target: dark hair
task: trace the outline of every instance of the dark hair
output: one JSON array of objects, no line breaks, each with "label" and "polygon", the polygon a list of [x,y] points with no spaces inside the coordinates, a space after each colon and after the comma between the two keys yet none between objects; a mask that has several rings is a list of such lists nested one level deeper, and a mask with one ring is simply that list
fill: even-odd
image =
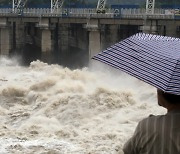
[{"label": "dark hair", "polygon": [[158,89],[158,93],[163,97],[165,97],[163,98],[169,102],[167,103],[176,104],[180,103],[180,95],[170,94],[172,93],[167,93],[163,91]]}]

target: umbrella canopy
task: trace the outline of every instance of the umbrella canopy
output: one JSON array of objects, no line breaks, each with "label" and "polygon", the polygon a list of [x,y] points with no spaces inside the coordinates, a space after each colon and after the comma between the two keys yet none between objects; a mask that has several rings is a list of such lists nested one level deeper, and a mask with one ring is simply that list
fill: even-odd
[{"label": "umbrella canopy", "polygon": [[112,66],[113,67],[121,70],[135,77],[148,83],[157,88],[169,93],[180,95],[180,39],[178,38],[169,37],[157,35],[141,33],[138,33],[108,48],[104,51],[91,58]]}]

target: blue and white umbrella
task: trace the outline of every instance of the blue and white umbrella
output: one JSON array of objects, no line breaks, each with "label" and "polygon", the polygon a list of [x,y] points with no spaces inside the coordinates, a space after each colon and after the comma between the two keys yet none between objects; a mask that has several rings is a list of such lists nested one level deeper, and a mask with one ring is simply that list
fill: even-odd
[{"label": "blue and white umbrella", "polygon": [[108,48],[104,51],[94,56],[95,57],[91,58],[107,64],[113,67],[121,70],[135,77],[148,83],[157,88],[169,93],[180,95],[180,39],[178,38],[169,37],[142,33],[138,33]]}]

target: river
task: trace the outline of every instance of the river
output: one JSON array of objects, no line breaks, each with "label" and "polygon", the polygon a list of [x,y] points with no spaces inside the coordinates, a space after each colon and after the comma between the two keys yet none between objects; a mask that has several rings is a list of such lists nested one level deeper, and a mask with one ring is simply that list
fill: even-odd
[{"label": "river", "polygon": [[1,56],[0,61],[0,139],[0,154],[30,154],[34,153],[39,154],[121,154],[123,145],[133,133],[138,122],[151,114],[163,114],[167,111],[157,105],[156,93],[156,89],[128,75],[97,62],[93,62],[92,68],[73,69],[73,70],[57,65],[49,65],[38,60],[31,62],[30,66],[22,66],[18,63],[18,59],[9,59]]}]

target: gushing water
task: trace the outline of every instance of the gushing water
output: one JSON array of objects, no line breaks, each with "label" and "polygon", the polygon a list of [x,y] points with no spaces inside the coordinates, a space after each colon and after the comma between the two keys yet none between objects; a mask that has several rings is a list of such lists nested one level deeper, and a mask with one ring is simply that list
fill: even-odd
[{"label": "gushing water", "polygon": [[[51,65],[38,61],[32,62],[29,67],[23,67],[18,65],[17,61],[5,58],[0,58],[0,123],[0,153],[30,154],[34,153],[39,154],[91,154],[122,154],[122,146],[133,133],[138,121],[146,117],[150,114],[161,114],[166,112],[162,108],[158,107],[156,99],[156,90],[152,87],[127,75],[103,65],[103,71],[85,68],[76,70],[72,70],[56,65]],[[94,64],[97,69],[100,64]]]}]

